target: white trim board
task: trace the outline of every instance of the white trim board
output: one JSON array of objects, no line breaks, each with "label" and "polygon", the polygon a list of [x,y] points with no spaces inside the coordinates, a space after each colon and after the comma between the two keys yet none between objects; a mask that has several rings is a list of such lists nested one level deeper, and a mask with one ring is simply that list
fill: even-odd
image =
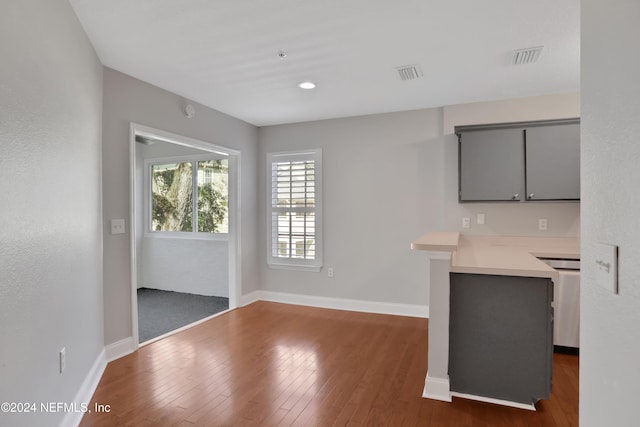
[{"label": "white trim board", "polygon": [[438,378],[430,377],[428,372],[427,374],[422,397],[425,398],[448,402],[452,402],[452,397],[462,398],[471,400],[523,409],[532,411],[536,411],[535,405],[498,399],[494,398],[450,391],[450,383],[449,378]]},{"label": "white trim board", "polygon": [[435,378],[430,376],[428,371],[425,380],[425,384],[422,397],[437,400],[448,402],[451,402],[450,382],[448,376],[445,378]]},{"label": "white trim board", "polygon": [[238,307],[243,307],[251,304],[255,302],[260,301],[260,295],[261,291],[257,290],[259,291],[253,291],[246,294],[240,296],[240,298],[238,302]]},{"label": "white trim board", "polygon": [[532,411],[536,411],[536,408],[534,404],[528,404],[517,402],[509,401],[487,397],[468,394],[456,392],[450,392],[451,396],[489,403],[505,406],[528,410]]},{"label": "white trim board", "polygon": [[429,309],[428,305],[420,305],[393,303],[326,297],[259,290],[242,296],[241,299],[242,307],[257,301],[265,301],[289,304],[350,311],[403,316],[412,317],[425,318],[429,318]]},{"label": "white trim board", "polygon": [[134,352],[137,348],[136,344],[133,337],[128,337],[106,346],[105,347],[106,361],[109,362],[118,359]]},{"label": "white trim board", "polygon": [[[89,405],[97,387],[101,379],[107,364],[105,350],[102,350],[98,356],[84,380],[74,399],[73,403],[76,408],[81,408],[85,405]],[[79,411],[68,411],[64,417],[60,425],[63,426],[78,426],[82,420],[85,412]]]}]

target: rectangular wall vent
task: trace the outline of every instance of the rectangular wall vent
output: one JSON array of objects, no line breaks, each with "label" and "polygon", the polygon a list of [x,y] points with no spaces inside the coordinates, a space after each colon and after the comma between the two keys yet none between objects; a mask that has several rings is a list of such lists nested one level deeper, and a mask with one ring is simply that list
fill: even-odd
[{"label": "rectangular wall vent", "polygon": [[417,79],[423,77],[422,71],[419,65],[413,64],[414,65],[409,65],[396,68],[402,81],[405,81]]},{"label": "rectangular wall vent", "polygon": [[539,59],[543,46],[537,46],[539,47],[534,47],[522,49],[514,50],[513,55],[513,65],[518,65],[531,63],[535,62]]}]

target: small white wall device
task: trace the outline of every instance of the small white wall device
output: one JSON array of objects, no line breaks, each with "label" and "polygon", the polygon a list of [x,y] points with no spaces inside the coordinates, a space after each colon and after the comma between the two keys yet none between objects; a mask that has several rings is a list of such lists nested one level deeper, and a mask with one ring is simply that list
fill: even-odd
[{"label": "small white wall device", "polygon": [[184,113],[187,118],[193,118],[195,115],[195,107],[191,104],[186,104],[184,107]]}]

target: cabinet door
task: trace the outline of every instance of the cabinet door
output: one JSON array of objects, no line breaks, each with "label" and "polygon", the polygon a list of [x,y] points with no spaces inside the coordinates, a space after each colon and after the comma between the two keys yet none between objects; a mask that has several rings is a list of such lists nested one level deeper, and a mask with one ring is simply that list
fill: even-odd
[{"label": "cabinet door", "polygon": [[548,278],[519,277],[450,273],[449,375],[451,391],[528,404],[548,398],[552,387],[553,341],[553,323],[552,308],[553,284]]},{"label": "cabinet door", "polygon": [[529,128],[525,129],[526,151],[526,192],[527,200],[580,200],[580,135],[579,124],[564,124]]},{"label": "cabinet door", "polygon": [[461,134],[459,146],[459,191],[460,201],[522,201],[524,168],[524,144],[523,129],[491,129],[465,132]]}]

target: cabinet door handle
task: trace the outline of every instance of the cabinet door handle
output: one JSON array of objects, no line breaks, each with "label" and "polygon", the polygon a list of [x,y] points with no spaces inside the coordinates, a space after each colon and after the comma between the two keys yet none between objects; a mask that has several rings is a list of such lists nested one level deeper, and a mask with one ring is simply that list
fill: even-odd
[{"label": "cabinet door handle", "polygon": [[534,198],[535,194],[534,193],[530,193],[532,194],[529,194],[529,198],[530,200]]},{"label": "cabinet door handle", "polygon": [[512,200],[517,200],[519,197],[519,193],[517,193],[512,196]]}]

